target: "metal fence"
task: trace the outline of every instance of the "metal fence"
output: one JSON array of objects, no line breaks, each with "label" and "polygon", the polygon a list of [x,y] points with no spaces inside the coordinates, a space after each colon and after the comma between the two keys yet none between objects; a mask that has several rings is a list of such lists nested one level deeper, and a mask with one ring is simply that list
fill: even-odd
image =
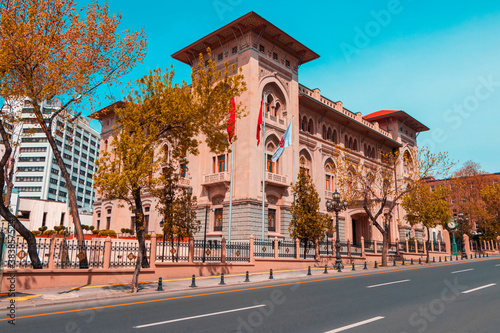
[{"label": "metal fence", "polygon": [[305,258],[306,259],[314,259],[315,257],[315,247],[314,243],[310,242],[309,242],[306,244],[303,243],[305,242],[300,242],[299,245],[299,251],[300,249],[299,255],[301,259],[304,259],[304,250],[306,255]]},{"label": "metal fence", "polygon": [[254,240],[254,257],[257,258],[273,258],[274,256],[274,240],[256,240],[258,239]]},{"label": "metal fence", "polygon": [[228,242],[226,245],[226,256],[227,262],[249,262],[250,258],[250,246],[249,242],[236,242],[232,241],[234,242]]},{"label": "metal fence", "polygon": [[[111,243],[111,253],[110,268],[125,267],[131,267],[135,266],[139,248],[138,240],[132,241],[119,241]],[[146,242],[146,254],[148,258],[150,254],[150,242]]]},{"label": "metal fence", "polygon": [[359,242],[353,242],[351,246],[351,256],[362,256],[362,244]]},{"label": "metal fence", "polygon": [[193,260],[196,262],[221,262],[222,254],[222,249],[221,242],[216,240],[206,240],[206,242],[203,240],[194,240],[194,253]]},{"label": "metal fence", "polygon": [[180,242],[174,241],[174,242],[166,240],[167,241],[156,241],[156,262],[187,262],[189,258],[189,242]]},{"label": "metal fence", "polygon": [[418,253],[424,253],[424,244],[421,242],[417,242],[417,245]]},{"label": "metal fence", "polygon": [[365,253],[374,253],[374,243],[371,241],[367,241],[363,242],[365,243]]},{"label": "metal fence", "polygon": [[296,258],[296,243],[297,242],[293,241],[280,240],[278,243],[278,257],[281,258]]},{"label": "metal fence", "polygon": [[400,241],[398,245],[399,247],[400,252],[407,252],[406,247],[406,242],[402,242]]},{"label": "metal fence", "polygon": [[347,256],[348,254],[348,244],[344,242],[341,242],[339,243],[340,247],[340,254],[344,256]]},{"label": "metal fence", "polygon": [[398,245],[397,243],[389,243],[388,246],[388,253],[392,254],[396,254],[397,253],[397,249]]},{"label": "metal fence", "polygon": [[[10,265],[16,268],[22,268],[31,267],[31,260],[28,254],[28,248],[27,243],[24,238],[20,237],[15,237],[13,242],[10,237],[9,239],[6,234],[4,241],[5,250],[4,259],[4,266],[7,267]],[[39,259],[45,269],[48,267],[49,257],[50,243],[50,239],[46,238],[36,238],[36,246]]]},{"label": "metal fence", "polygon": [[333,243],[334,242],[326,241],[320,241],[319,244],[319,254],[322,255],[332,255],[334,254]]},{"label": "metal fence", "polygon": [[[55,239],[54,254],[54,259],[55,267],[60,268],[80,268],[80,257],[83,250],[76,239],[57,238],[59,239]],[[104,246],[104,242],[99,240],[94,241],[90,240],[85,240],[85,253],[87,257],[89,268],[96,268],[103,267]]]}]

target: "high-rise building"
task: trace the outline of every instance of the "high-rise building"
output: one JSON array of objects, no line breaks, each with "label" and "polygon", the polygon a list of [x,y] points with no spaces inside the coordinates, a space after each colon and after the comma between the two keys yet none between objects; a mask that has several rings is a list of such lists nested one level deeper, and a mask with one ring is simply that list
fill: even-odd
[{"label": "high-rise building", "polygon": [[[53,152],[45,135],[42,131],[34,114],[30,100],[25,100],[12,106],[14,112],[23,120],[15,125],[12,131],[12,141],[18,143],[15,160],[14,188],[19,191],[19,197],[67,202],[68,198],[66,183],[55,160]],[[51,129],[75,188],[78,206],[84,211],[92,212],[94,195],[93,182],[93,175],[96,168],[94,163],[98,156],[99,148],[99,133],[90,127],[88,119],[81,117],[69,120],[64,117],[56,116],[53,121]],[[41,106],[43,115],[48,121],[51,115],[60,108],[60,102],[44,101]]]}]

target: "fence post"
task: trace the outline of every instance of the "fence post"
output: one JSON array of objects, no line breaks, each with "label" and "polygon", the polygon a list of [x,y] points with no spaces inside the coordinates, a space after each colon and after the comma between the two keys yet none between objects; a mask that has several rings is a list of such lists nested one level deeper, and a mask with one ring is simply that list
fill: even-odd
[{"label": "fence post", "polygon": [[403,252],[410,252],[409,249],[409,241],[407,237],[405,240],[405,251]]},{"label": "fence post", "polygon": [[[192,236],[189,237],[188,250],[188,261],[189,263],[193,263],[194,259],[194,237]],[[162,240],[165,241],[165,238]]]},{"label": "fence post", "polygon": [[351,241],[349,240],[347,240],[347,247],[348,253],[348,257],[351,257]]},{"label": "fence post", "polygon": [[103,267],[104,269],[108,269],[110,268],[111,254],[111,239],[109,235],[105,240],[103,260]]},{"label": "fence post", "polygon": [[415,253],[418,253],[418,242],[416,238],[414,240],[415,249]]},{"label": "fence post", "polygon": [[378,253],[377,246],[377,241],[375,240],[373,240],[374,250],[374,254],[377,254]]},{"label": "fence post", "polygon": [[362,257],[365,257],[365,249],[364,238],[362,235],[360,240],[361,242],[361,253]]},{"label": "fence post", "polygon": [[399,242],[399,238],[396,238],[396,255],[398,255],[399,257],[400,251],[399,247],[400,243]]},{"label": "fence post", "polygon": [[49,256],[48,269],[54,269],[56,268],[55,261],[55,257],[54,259],[55,253],[55,247],[56,239],[56,235],[52,235],[50,242],[49,252]]},{"label": "fence post", "polygon": [[[425,255],[428,251],[426,244],[427,242],[426,240],[422,239],[423,246],[424,252]],[[432,243],[431,241],[430,243]]]},{"label": "fence post", "polygon": [[295,241],[296,243],[295,242],[296,253],[296,259],[300,259],[300,241],[297,237]]},{"label": "fence post", "polygon": [[437,241],[437,251],[440,252],[441,252],[441,243],[439,239]]},{"label": "fence post", "polygon": [[155,268],[156,266],[156,262],[157,242],[157,237],[155,232],[154,231],[151,233],[150,246],[150,256],[149,260],[150,264],[150,268]]},{"label": "fence post", "polygon": [[221,241],[221,263],[226,263],[227,261],[227,257],[226,240],[224,236]]},{"label": "fence post", "polygon": [[279,256],[279,247],[278,238],[276,235],[274,238],[274,257],[276,260]]},{"label": "fence post", "polygon": [[319,240],[317,239],[315,239],[315,260],[320,260],[320,255]]},{"label": "fence post", "polygon": [[254,263],[254,237],[252,233],[249,238],[249,261],[250,263]]}]

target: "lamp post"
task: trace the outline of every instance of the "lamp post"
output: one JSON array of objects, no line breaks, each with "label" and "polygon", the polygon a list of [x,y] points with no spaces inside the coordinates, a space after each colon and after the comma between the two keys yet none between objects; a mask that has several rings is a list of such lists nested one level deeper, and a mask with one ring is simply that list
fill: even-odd
[{"label": "lamp post", "polygon": [[467,255],[465,251],[465,244],[464,237],[463,224],[467,221],[468,223],[468,218],[464,218],[464,214],[461,212],[459,212],[458,215],[458,222],[460,223],[461,229],[462,240],[461,241],[462,251],[461,258],[463,259],[467,259]]},{"label": "lamp post", "polygon": [[341,259],[340,250],[340,243],[339,224],[338,213],[343,210],[347,209],[347,201],[341,201],[341,196],[336,190],[332,195],[332,199],[326,200],[326,207],[328,212],[335,211],[336,221],[336,242],[335,246],[336,252],[336,259],[334,267],[340,272],[343,267]]},{"label": "lamp post", "polygon": [[[207,204],[206,209],[205,219],[204,232],[203,248],[203,252],[202,261],[204,263],[206,258],[205,255],[206,257],[205,251],[206,253],[206,245],[207,227],[207,223],[209,207]],[[212,211],[215,211],[214,207],[213,209],[212,207]]]}]

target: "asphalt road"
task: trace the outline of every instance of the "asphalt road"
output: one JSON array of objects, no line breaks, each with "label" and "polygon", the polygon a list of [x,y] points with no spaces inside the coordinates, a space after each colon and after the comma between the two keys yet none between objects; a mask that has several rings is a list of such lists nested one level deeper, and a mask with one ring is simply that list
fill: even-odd
[{"label": "asphalt road", "polygon": [[238,286],[129,298],[124,302],[120,300],[72,304],[64,306],[18,310],[15,327],[4,321],[0,321],[0,332],[7,332],[151,332],[356,332],[500,332],[500,259],[479,261],[466,261],[450,265],[414,267],[384,272],[371,271],[367,273],[349,277],[334,272],[310,279],[272,281],[248,286]]}]

